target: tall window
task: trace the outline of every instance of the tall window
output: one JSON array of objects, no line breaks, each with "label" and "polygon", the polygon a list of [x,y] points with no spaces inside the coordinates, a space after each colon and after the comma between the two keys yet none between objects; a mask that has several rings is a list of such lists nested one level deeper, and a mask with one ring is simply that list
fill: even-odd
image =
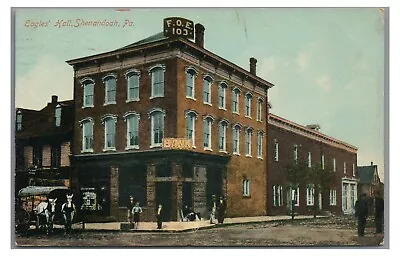
[{"label": "tall window", "polygon": [[226,84],[221,82],[219,85],[218,90],[218,103],[219,109],[226,109],[226,101],[225,103],[226,95],[226,90],[227,86]]},{"label": "tall window", "polygon": [[227,121],[223,120],[221,121],[220,121],[218,125],[219,143],[219,151],[226,152],[226,141]]},{"label": "tall window", "polygon": [[194,99],[195,97],[195,81],[196,71],[195,69],[190,67],[191,68],[186,68],[186,97]]},{"label": "tall window", "polygon": [[192,143],[192,146],[195,146],[195,121],[197,118],[197,113],[193,111],[188,111],[185,116],[186,120],[186,138],[190,139]]},{"label": "tall window", "polygon": [[162,145],[162,141],[164,133],[164,119],[165,113],[163,110],[159,109],[155,109],[150,112],[151,124],[151,143],[150,147],[158,147]]},{"label": "tall window", "polygon": [[244,178],[242,182],[243,192],[243,197],[249,197],[250,195],[250,182],[246,177],[245,180]]},{"label": "tall window", "polygon": [[334,189],[330,189],[329,194],[329,205],[331,206],[335,206],[337,203],[336,194],[336,190]]},{"label": "tall window", "polygon": [[149,72],[151,76],[151,96],[150,98],[160,97],[164,97],[164,80],[165,66],[159,64],[154,66],[149,69]]},{"label": "tall window", "polygon": [[41,165],[42,167],[43,154],[43,150],[42,145],[35,145],[33,148],[33,164],[40,167]]},{"label": "tall window", "polygon": [[22,112],[19,110],[16,115],[16,125],[17,131],[23,130],[22,129]]},{"label": "tall window", "polygon": [[112,104],[116,103],[116,79],[115,75],[108,75],[102,79],[105,85],[105,105],[108,104]]},{"label": "tall window", "polygon": [[257,133],[257,158],[262,158],[262,154],[263,138],[263,132],[259,131]]},{"label": "tall window", "polygon": [[134,112],[128,112],[128,113],[124,115],[124,116],[126,123],[126,149],[138,149],[139,147],[139,124],[140,116],[138,113]]},{"label": "tall window", "polygon": [[210,76],[206,75],[203,79],[203,103],[207,104],[211,104],[211,90],[212,78]]},{"label": "tall window", "polygon": [[324,169],[325,169],[325,160],[324,155],[321,155],[321,168]]},{"label": "tall window", "polygon": [[277,140],[275,138],[274,145],[274,159],[275,161],[279,161],[279,145]]},{"label": "tall window", "polygon": [[345,175],[347,170],[346,169],[346,162],[344,162],[343,167],[344,173]]},{"label": "tall window", "polygon": [[299,187],[295,188],[291,188],[292,190],[292,200],[294,200],[295,204],[293,205],[298,206],[300,205],[300,198]]},{"label": "tall window", "polygon": [[293,158],[295,163],[297,163],[298,157],[298,145],[295,144],[293,150]]},{"label": "tall window", "polygon": [[105,138],[104,145],[104,150],[115,150],[115,130],[116,125],[117,117],[113,115],[106,115],[102,120],[104,127],[104,140]]},{"label": "tall window", "polygon": [[132,70],[128,70],[125,74],[125,76],[127,83],[127,101],[138,101],[140,98],[139,92],[140,78],[140,73],[138,70],[130,69]]},{"label": "tall window", "polygon": [[262,121],[262,105],[263,101],[260,97],[257,101],[257,121]]},{"label": "tall window", "polygon": [[93,104],[94,84],[94,80],[93,80],[89,78],[86,78],[80,81],[83,86],[83,106],[81,107],[91,107],[95,106]]},{"label": "tall window", "polygon": [[51,166],[52,168],[56,168],[60,167],[61,153],[61,146],[59,145],[55,145],[57,146],[52,146],[51,151]]},{"label": "tall window", "polygon": [[355,176],[356,175],[355,172],[355,165],[353,162],[352,167],[352,175]]},{"label": "tall window", "polygon": [[211,150],[212,146],[211,145],[211,127],[213,120],[213,118],[209,116],[205,116],[203,120],[203,139],[204,149],[206,149]]},{"label": "tall window", "polygon": [[308,167],[311,168],[312,166],[312,153],[310,152],[308,152]]},{"label": "tall window", "polygon": [[87,118],[83,120],[80,123],[82,127],[82,152],[93,152],[93,122],[91,118]]},{"label": "tall window", "polygon": [[282,206],[283,204],[282,187],[281,185],[274,185],[273,188],[273,206]]},{"label": "tall window", "polygon": [[240,92],[239,89],[235,88],[232,92],[232,112],[235,113],[239,114],[239,96]]},{"label": "tall window", "polygon": [[61,106],[59,105],[58,104],[55,110],[55,124],[58,128],[61,124]]},{"label": "tall window", "polygon": [[313,206],[314,204],[314,191],[315,193],[313,185],[308,185],[307,188],[307,206]]},{"label": "tall window", "polygon": [[252,130],[251,128],[247,128],[245,132],[245,152],[246,156],[251,156],[251,146],[252,134]]},{"label": "tall window", "polygon": [[333,158],[333,171],[336,172],[336,158]]},{"label": "tall window", "polygon": [[241,128],[240,126],[236,124],[233,128],[233,153],[235,154],[239,154],[239,142],[240,128]]},{"label": "tall window", "polygon": [[252,95],[249,93],[247,93],[245,97],[245,107],[244,112],[245,110],[245,116],[247,117],[251,117],[251,109],[252,99]]}]

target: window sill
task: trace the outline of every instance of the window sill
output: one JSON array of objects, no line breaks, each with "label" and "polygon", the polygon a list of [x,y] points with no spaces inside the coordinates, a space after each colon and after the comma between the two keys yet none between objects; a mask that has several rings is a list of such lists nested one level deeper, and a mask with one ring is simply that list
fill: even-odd
[{"label": "window sill", "polygon": [[214,151],[210,148],[206,147],[203,149],[206,151],[212,151],[210,152]]},{"label": "window sill", "polygon": [[128,146],[124,149],[126,150],[139,149],[139,146],[137,145],[133,145],[135,146]]},{"label": "window sill", "polygon": [[[195,145],[192,146],[192,148],[196,149],[196,146]],[[194,143],[193,143],[194,144]]]},{"label": "window sill", "polygon": [[225,150],[219,150],[220,153],[224,153],[227,154],[229,153]]},{"label": "window sill", "polygon": [[128,99],[127,98],[126,103],[133,102],[137,102],[141,100],[138,98],[135,99]]},{"label": "window sill", "polygon": [[88,105],[86,106],[82,106],[82,109],[89,108],[93,108],[95,106],[93,105]]},{"label": "window sill", "polygon": [[116,101],[112,101],[114,102],[108,102],[103,104],[103,106],[111,105],[115,105],[116,103]]},{"label": "window sill", "polygon": [[161,142],[160,144],[156,144],[150,145],[149,149],[150,148],[157,148],[162,147],[162,146]]},{"label": "window sill", "polygon": [[203,102],[203,104],[207,105],[212,106],[212,104],[208,102]]},{"label": "window sill", "polygon": [[225,107],[219,107],[220,110],[228,111],[227,110]]},{"label": "window sill", "polygon": [[239,112],[233,112],[231,113],[235,114],[239,116],[240,115]]},{"label": "window sill", "polygon": [[156,96],[152,96],[148,99],[152,100],[151,99],[159,98],[163,98],[165,96],[163,95],[154,95]]},{"label": "window sill", "polygon": [[112,147],[108,148],[104,148],[103,151],[104,152],[112,151],[116,151],[116,148],[115,147]]},{"label": "window sill", "polygon": [[186,99],[189,99],[195,101],[197,100],[195,98],[190,96],[186,96]]},{"label": "window sill", "polygon": [[233,155],[240,156],[240,153],[234,152],[233,151]]},{"label": "window sill", "polygon": [[257,122],[263,123],[262,122],[262,120],[258,120],[257,118]]},{"label": "window sill", "polygon": [[253,118],[250,116],[245,115],[247,116],[244,117],[251,119]]},{"label": "window sill", "polygon": [[263,160],[263,157],[259,156],[257,156],[257,159]]},{"label": "window sill", "polygon": [[245,156],[249,158],[252,158],[252,155],[246,154]]},{"label": "window sill", "polygon": [[251,199],[251,196],[249,195],[242,195],[242,198],[247,199]]},{"label": "window sill", "polygon": [[81,150],[81,153],[93,153],[94,152],[93,149],[89,149],[85,150]]}]

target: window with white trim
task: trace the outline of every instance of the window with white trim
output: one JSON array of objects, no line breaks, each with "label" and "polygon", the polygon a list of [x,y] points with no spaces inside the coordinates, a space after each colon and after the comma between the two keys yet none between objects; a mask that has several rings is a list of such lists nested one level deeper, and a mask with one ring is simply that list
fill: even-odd
[{"label": "window with white trim", "polygon": [[298,206],[300,205],[300,198],[299,187],[292,189],[292,200],[294,200],[295,204],[293,205]]},{"label": "window with white trim", "polygon": [[124,115],[124,116],[126,123],[126,132],[127,130],[126,137],[126,149],[139,149],[139,124],[140,116],[138,113],[134,112],[130,112]]},{"label": "window with white trim", "polygon": [[117,117],[114,115],[108,115],[102,118],[102,122],[104,126],[104,140],[105,138],[104,145],[104,150],[115,150],[115,137],[116,125]]},{"label": "window with white trim", "polygon": [[308,167],[311,168],[312,166],[312,153],[310,152],[308,152]]},{"label": "window with white trim", "polygon": [[329,192],[329,205],[332,206],[336,206],[337,202],[336,195],[336,190],[334,189],[330,189]]},{"label": "window with white trim", "polygon": [[235,125],[233,128],[233,137],[232,135],[233,141],[233,153],[235,154],[239,154],[239,143],[240,127],[239,125]]},{"label": "window with white trim", "polygon": [[262,154],[263,138],[263,133],[262,131],[258,131],[257,134],[257,158],[263,159],[262,158]]},{"label": "window with white trim", "polygon": [[195,99],[195,79],[196,73],[197,73],[195,69],[190,67],[191,68],[186,68],[186,97],[188,98]]},{"label": "window with white trim", "polygon": [[88,107],[93,107],[94,105],[93,101],[94,89],[94,81],[91,79],[88,78],[80,81],[83,87],[83,104],[82,106],[83,108]]},{"label": "window with white trim", "polygon": [[355,165],[353,162],[352,167],[352,175],[355,176]]},{"label": "window with white trim", "polygon": [[347,165],[346,167],[346,163],[344,160],[343,167],[343,171],[345,175],[346,173],[347,170],[346,169]]},{"label": "window with white trim", "polygon": [[279,145],[277,140],[275,138],[274,145],[274,159],[275,161],[279,161]]},{"label": "window with white trim", "polygon": [[325,167],[325,159],[323,153],[321,156],[321,168],[324,169]]},{"label": "window with white trim", "polygon": [[159,109],[154,109],[149,113],[151,121],[151,142],[150,147],[161,147],[162,145],[162,141],[164,133],[164,119],[165,113],[163,110]]},{"label": "window with white trim", "polygon": [[211,105],[211,89],[212,79],[209,75],[205,75],[203,79],[203,103]]},{"label": "window with white trim", "polygon": [[82,152],[93,152],[93,121],[91,118],[87,118],[79,122],[82,128]]},{"label": "window with white trim", "polygon": [[238,114],[239,114],[239,98],[240,90],[236,88],[234,90],[233,88],[232,95],[232,112]]},{"label": "window with white trim", "polygon": [[245,117],[250,117],[251,119],[251,111],[252,97],[251,93],[247,93],[245,97],[245,110],[244,108],[245,113]]},{"label": "window with white trim", "polygon": [[333,171],[336,172],[336,158],[333,158]]},{"label": "window with white trim", "polygon": [[104,103],[105,105],[110,104],[115,104],[116,102],[116,79],[115,75],[108,75],[103,78],[103,81],[105,85],[105,99]]},{"label": "window with white trim", "polygon": [[293,158],[295,163],[297,163],[298,157],[298,146],[296,143],[293,148]]},{"label": "window with white trim", "polygon": [[16,125],[17,131],[23,130],[22,129],[22,113],[19,109],[16,115]]},{"label": "window with white trim", "polygon": [[314,186],[310,184],[307,187],[306,193],[307,199],[307,206],[313,206],[314,204],[314,192],[315,194]]},{"label": "window with white trim", "polygon": [[245,131],[245,152],[246,156],[251,156],[251,149],[252,133],[252,128],[247,128]]},{"label": "window with white trim", "polygon": [[250,181],[246,178],[247,179],[243,179],[242,183],[243,193],[242,192],[243,196],[244,197],[249,197],[250,195]]},{"label": "window with white trim", "polygon": [[210,150],[212,149],[211,142],[211,127],[213,119],[211,117],[207,116],[203,119],[203,139],[204,149]]},{"label": "window with white trim", "polygon": [[197,118],[197,113],[193,111],[188,111],[185,116],[186,122],[186,138],[190,139],[194,148],[195,145],[195,121]]},{"label": "window with white trim", "polygon": [[226,109],[226,101],[225,103],[226,95],[226,91],[227,85],[225,83],[221,82],[219,85],[218,90],[218,103],[219,109]]},{"label": "window with white trim", "polygon": [[128,70],[125,75],[126,80],[127,84],[127,101],[138,101],[140,98],[139,92],[140,92],[139,88],[140,84],[140,72],[136,70]]},{"label": "window with white trim", "polygon": [[273,206],[282,206],[283,204],[283,198],[282,191],[283,189],[281,185],[275,185],[271,188],[273,188]]},{"label": "window with white trim", "polygon": [[58,128],[61,124],[61,113],[62,113],[61,111],[62,109],[60,105],[57,105],[55,109],[55,124]]},{"label": "window with white trim", "polygon": [[257,121],[262,121],[262,108],[263,100],[260,98],[258,98],[257,103]]},{"label": "window with white trim", "polygon": [[164,80],[165,66],[160,64],[159,64],[154,66],[149,69],[149,72],[151,76],[151,99],[153,98],[160,97],[164,97]]},{"label": "window with white trim", "polygon": [[227,121],[223,120],[221,121],[220,121],[218,125],[219,143],[219,151],[222,152],[226,152],[226,144],[227,126],[228,125]]}]

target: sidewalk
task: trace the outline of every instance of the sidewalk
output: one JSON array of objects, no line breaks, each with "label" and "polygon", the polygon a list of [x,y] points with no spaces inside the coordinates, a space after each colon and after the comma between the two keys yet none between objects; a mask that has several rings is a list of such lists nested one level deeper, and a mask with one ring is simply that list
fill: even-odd
[{"label": "sidewalk", "polygon": [[[121,230],[121,226],[125,226],[128,224],[125,222],[97,223],[85,223],[85,231],[113,231],[136,232],[180,232],[211,228],[237,224],[252,223],[261,223],[266,222],[286,220],[290,220],[291,216],[283,215],[285,216],[268,216],[246,217],[229,218],[225,218],[223,224],[210,224],[209,220],[196,221],[184,222],[178,222],[174,221],[170,222],[163,222],[162,229],[157,229],[157,222],[140,222],[138,229],[131,229]],[[312,219],[313,216],[302,216],[295,216],[295,220],[304,219]],[[82,223],[77,223],[73,225],[73,229],[82,229]],[[317,218],[322,218],[327,216],[317,216]]]}]

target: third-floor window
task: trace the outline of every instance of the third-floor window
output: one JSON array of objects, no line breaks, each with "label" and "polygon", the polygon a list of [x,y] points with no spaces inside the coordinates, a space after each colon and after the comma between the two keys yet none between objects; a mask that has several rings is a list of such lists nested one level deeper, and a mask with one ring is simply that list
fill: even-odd
[{"label": "third-floor window", "polygon": [[149,69],[149,72],[151,76],[151,97],[149,98],[164,97],[164,82],[165,66],[160,64],[153,66]]},{"label": "third-floor window", "polygon": [[186,97],[188,98],[195,99],[195,78],[197,73],[195,69],[191,67],[187,68],[186,69]]},{"label": "third-floor window", "polygon": [[236,88],[234,90],[233,88],[232,95],[232,112],[238,114],[239,114],[239,100],[240,90]]},{"label": "third-floor window", "polygon": [[108,75],[103,78],[103,81],[105,85],[105,96],[104,105],[113,104],[117,103],[116,102],[116,79],[115,75],[111,74],[112,75]]},{"label": "third-floor window", "polygon": [[203,103],[211,105],[211,89],[212,79],[209,75],[205,75],[203,79]]},{"label": "third-floor window", "polygon": [[218,103],[219,109],[226,109],[226,101],[225,103],[226,95],[226,91],[227,85],[225,83],[221,82],[218,87]]},{"label": "third-floor window", "polygon": [[83,102],[82,106],[83,108],[88,107],[93,107],[94,105],[93,99],[94,91],[94,80],[93,80],[89,78],[86,78],[80,81],[83,87]]},{"label": "third-floor window", "polygon": [[249,93],[247,93],[245,97],[245,107],[244,112],[245,110],[245,115],[246,117],[250,117],[251,119],[251,111],[252,99],[252,95]]},{"label": "third-floor window", "polygon": [[138,101],[140,98],[139,92],[140,78],[140,72],[137,70],[133,69],[126,71],[125,75],[127,87],[127,101]]}]

